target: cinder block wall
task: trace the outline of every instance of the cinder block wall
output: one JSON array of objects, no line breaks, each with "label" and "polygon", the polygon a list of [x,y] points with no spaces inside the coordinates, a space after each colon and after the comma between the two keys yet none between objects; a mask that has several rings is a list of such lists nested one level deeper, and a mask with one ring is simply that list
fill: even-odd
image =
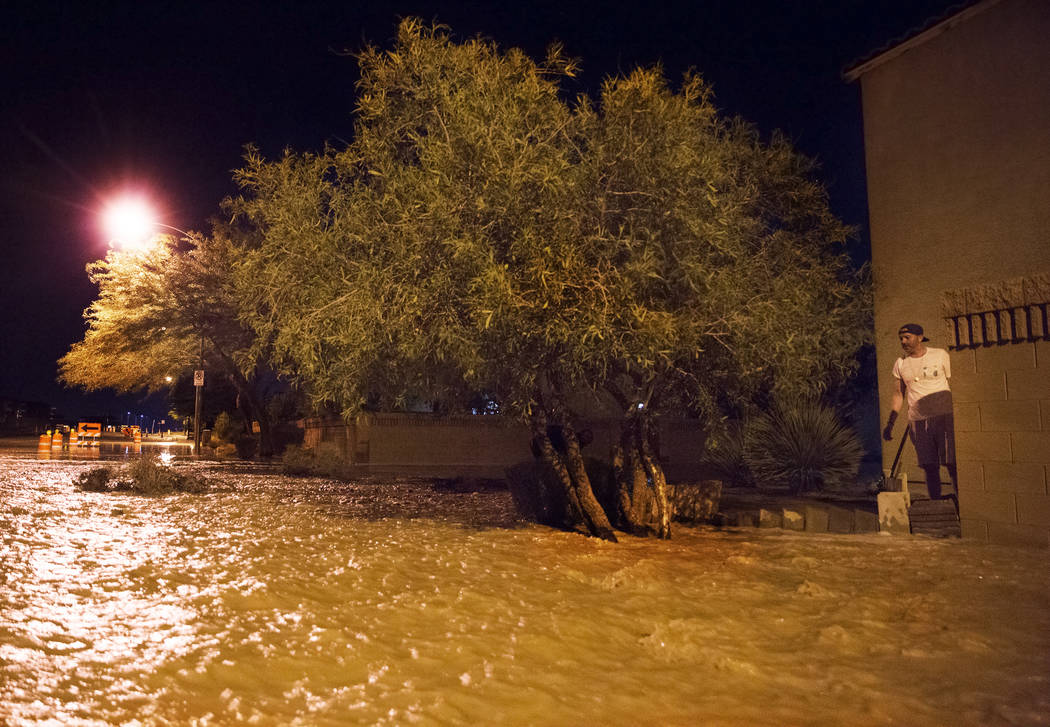
[{"label": "cinder block wall", "polygon": [[959,459],[960,503],[964,536],[999,543],[1050,546],[1050,384],[1050,341],[1017,343],[953,352],[953,390],[956,403],[957,450]]},{"label": "cinder block wall", "polygon": [[[349,462],[377,469],[402,469],[437,476],[471,475],[501,477],[506,467],[532,459],[530,448],[531,434],[525,424],[495,416],[454,416],[446,417],[422,414],[383,413],[362,415],[348,425],[337,419],[315,418],[304,420],[304,447],[313,448],[324,442],[336,444]],[[703,473],[700,463],[705,436],[699,420],[676,420],[662,422],[660,436],[663,461],[669,478],[693,479]],[[606,460],[619,433],[619,421],[602,419],[588,425],[594,439],[584,448],[584,455]]]}]

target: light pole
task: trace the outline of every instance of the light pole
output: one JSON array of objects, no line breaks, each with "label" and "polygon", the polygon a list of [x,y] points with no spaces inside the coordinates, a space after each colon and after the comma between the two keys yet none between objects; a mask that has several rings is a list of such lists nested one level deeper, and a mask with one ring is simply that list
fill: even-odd
[{"label": "light pole", "polygon": [[[152,233],[155,228],[164,228],[178,233],[187,238],[192,238],[191,234],[177,227],[156,221],[150,205],[140,198],[124,198],[109,205],[104,214],[105,225],[111,235],[111,243],[116,240],[124,249],[137,249],[142,250],[150,248],[154,237]],[[199,367],[194,373],[195,398],[194,427],[194,453],[199,455],[201,444],[201,426],[202,392],[204,384],[204,334],[203,329],[200,334]]]}]

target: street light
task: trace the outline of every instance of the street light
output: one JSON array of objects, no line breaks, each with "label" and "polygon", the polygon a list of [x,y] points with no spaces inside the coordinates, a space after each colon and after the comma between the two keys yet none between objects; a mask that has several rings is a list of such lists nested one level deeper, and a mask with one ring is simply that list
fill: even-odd
[{"label": "street light", "polygon": [[[111,244],[116,243],[124,250],[146,251],[152,247],[155,239],[153,232],[157,228],[163,228],[174,231],[188,238],[190,234],[182,229],[157,221],[151,207],[143,198],[130,196],[116,200],[108,205],[103,214],[104,225],[110,236]],[[204,383],[204,335],[202,330],[200,337],[199,368],[194,371],[195,401],[194,426],[194,452],[199,454],[201,445],[201,434],[200,417],[202,405],[202,391]]]}]

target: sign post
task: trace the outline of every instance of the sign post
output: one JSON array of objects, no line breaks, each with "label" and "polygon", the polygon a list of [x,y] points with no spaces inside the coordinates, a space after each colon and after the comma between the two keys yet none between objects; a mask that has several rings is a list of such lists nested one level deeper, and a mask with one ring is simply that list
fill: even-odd
[{"label": "sign post", "polygon": [[200,341],[200,367],[194,371],[195,402],[194,423],[194,454],[200,456],[201,443],[201,423],[202,391],[204,384],[204,364],[203,360],[204,338],[202,334]]}]

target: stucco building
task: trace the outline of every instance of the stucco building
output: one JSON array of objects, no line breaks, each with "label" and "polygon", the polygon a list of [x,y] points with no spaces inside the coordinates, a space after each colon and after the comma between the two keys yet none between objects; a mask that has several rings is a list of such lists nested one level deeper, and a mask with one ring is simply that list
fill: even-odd
[{"label": "stucco building", "polygon": [[[1049,545],[1050,536],[1050,330],[1050,0],[985,0],[973,3],[848,69],[845,77],[861,86],[868,186],[881,418],[887,419],[894,383],[890,370],[900,350],[895,334],[900,324],[913,321],[925,326],[932,345],[951,351],[963,535],[995,542]],[[910,446],[905,449],[905,468],[917,485],[923,478]],[[896,441],[883,450],[887,468],[896,450]]]}]

